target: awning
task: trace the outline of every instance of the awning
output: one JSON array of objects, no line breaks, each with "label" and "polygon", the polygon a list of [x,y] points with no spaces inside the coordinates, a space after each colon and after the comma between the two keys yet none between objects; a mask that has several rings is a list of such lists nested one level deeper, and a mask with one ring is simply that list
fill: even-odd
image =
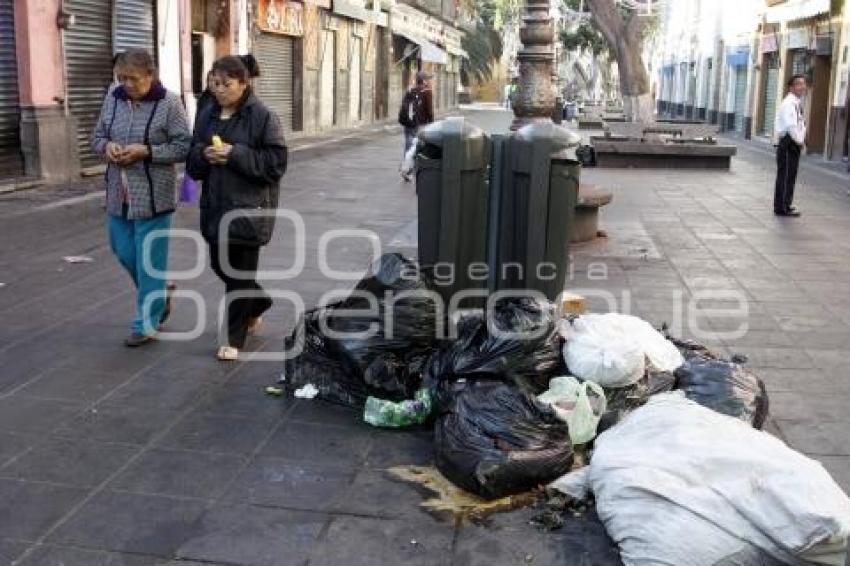
[{"label": "awning", "polygon": [[393,33],[404,37],[415,44],[419,45],[420,49],[420,56],[423,61],[444,65],[448,64],[448,54],[438,46],[427,40],[403,30],[393,30]]},{"label": "awning", "polygon": [[830,0],[788,0],[786,3],[768,8],[765,15],[765,22],[771,24],[785,22],[815,17],[821,14],[829,13],[830,9]]},{"label": "awning", "polygon": [[749,48],[742,46],[730,48],[727,52],[726,59],[726,64],[732,66],[747,66],[749,57]]}]

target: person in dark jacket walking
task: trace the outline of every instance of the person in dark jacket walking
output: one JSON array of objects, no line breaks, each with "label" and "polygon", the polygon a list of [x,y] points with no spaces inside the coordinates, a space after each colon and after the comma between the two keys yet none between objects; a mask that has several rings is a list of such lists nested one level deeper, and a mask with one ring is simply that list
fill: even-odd
[{"label": "person in dark jacket walking", "polygon": [[131,325],[131,334],[124,342],[129,347],[137,347],[151,341],[170,313],[170,301],[167,296],[165,274],[167,267],[169,239],[168,234],[175,205],[176,163],[185,160],[192,142],[186,115],[178,95],[167,91],[158,80],[153,57],[142,49],[130,49],[118,57],[115,71],[121,84],[106,95],[92,139],[92,152],[104,157],[108,164],[106,172],[107,227],[111,248],[131,277],[137,289],[135,315]]},{"label": "person in dark jacket walking", "polygon": [[256,97],[250,85],[251,73],[239,57],[229,56],[217,61],[213,67],[213,91],[216,101],[197,117],[192,146],[187,162],[187,169],[192,178],[203,182],[200,204],[202,237],[208,242],[212,269],[225,284],[226,306],[227,343],[218,347],[217,358],[226,361],[234,361],[245,344],[247,335],[256,331],[261,323],[261,315],[272,305],[272,300],[256,280],[260,248],[269,243],[272,235],[279,195],[279,183],[286,170],[288,154],[279,118]]},{"label": "person in dark jacket walking", "polygon": [[[419,128],[433,122],[434,118],[433,95],[431,83],[433,76],[425,72],[418,72],[416,78],[416,85],[407,92],[403,99],[399,114],[399,122],[404,128],[405,141],[404,146],[404,156],[408,153],[418,133]],[[406,181],[411,181],[409,168],[402,163],[400,170],[402,178]]]},{"label": "person in dark jacket walking", "polygon": [[196,117],[199,117],[208,108],[215,103],[215,97],[213,93],[213,81],[214,75],[212,69],[207,73],[206,80],[206,87],[198,98],[196,105]]}]

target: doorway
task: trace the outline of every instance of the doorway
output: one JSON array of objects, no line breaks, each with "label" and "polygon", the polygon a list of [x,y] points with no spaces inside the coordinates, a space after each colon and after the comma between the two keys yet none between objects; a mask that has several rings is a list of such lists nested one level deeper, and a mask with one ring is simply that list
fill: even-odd
[{"label": "doorway", "polygon": [[806,142],[809,153],[823,153],[825,149],[826,126],[829,108],[829,90],[831,70],[831,56],[815,56],[813,65],[810,92],[811,101],[809,123]]}]

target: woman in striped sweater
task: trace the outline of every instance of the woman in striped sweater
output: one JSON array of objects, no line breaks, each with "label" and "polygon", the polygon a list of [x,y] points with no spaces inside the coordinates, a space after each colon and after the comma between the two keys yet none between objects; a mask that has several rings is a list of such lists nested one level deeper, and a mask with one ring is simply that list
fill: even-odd
[{"label": "woman in striped sweater", "polygon": [[106,96],[92,140],[92,149],[107,160],[106,182],[107,188],[107,223],[110,245],[123,267],[127,270],[137,289],[134,319],[131,324],[131,334],[124,342],[129,347],[136,347],[150,342],[170,312],[165,279],[169,243],[168,232],[175,207],[176,163],[183,161],[187,155],[191,144],[191,137],[185,112],[179,96],[166,90],[158,80],[153,57],[142,49],[130,49],[118,57],[116,68],[120,85]]}]

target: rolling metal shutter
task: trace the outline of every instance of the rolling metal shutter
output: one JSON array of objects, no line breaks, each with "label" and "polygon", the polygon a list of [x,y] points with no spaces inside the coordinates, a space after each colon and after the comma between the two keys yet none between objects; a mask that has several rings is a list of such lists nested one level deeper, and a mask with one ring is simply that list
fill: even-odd
[{"label": "rolling metal shutter", "polygon": [[16,63],[16,52],[13,13],[13,0],[0,0],[0,176],[14,176],[22,174],[23,164],[22,155],[20,149],[20,117],[17,68]]},{"label": "rolling metal shutter", "polygon": [[255,55],[260,65],[261,75],[256,81],[256,91],[261,100],[278,115],[285,133],[291,133],[293,128],[293,120],[294,90],[293,86],[294,72],[294,39],[284,35],[262,32],[255,42]]},{"label": "rolling metal shutter", "polygon": [[132,48],[138,48],[145,49],[156,58],[156,53],[154,35],[154,23],[155,17],[153,5],[151,0],[114,0],[113,52],[117,53]]},{"label": "rolling metal shutter", "polygon": [[747,77],[747,66],[735,66],[735,90],[734,95],[735,131],[739,132],[743,132],[744,126]]},{"label": "rolling metal shutter", "polygon": [[774,128],[777,106],[777,92],[780,69],[776,66],[770,66],[767,70],[763,103],[763,112],[761,130],[762,135],[772,136]]},{"label": "rolling metal shutter", "polygon": [[90,147],[91,138],[104,98],[113,75],[111,67],[112,50],[111,45],[112,14],[111,3],[100,0],[66,0],[66,9],[76,17],[75,25],[65,32],[66,61],[68,81],[68,103],[71,115],[77,120],[77,142],[81,166],[86,167],[101,164],[100,158],[92,154]]}]

